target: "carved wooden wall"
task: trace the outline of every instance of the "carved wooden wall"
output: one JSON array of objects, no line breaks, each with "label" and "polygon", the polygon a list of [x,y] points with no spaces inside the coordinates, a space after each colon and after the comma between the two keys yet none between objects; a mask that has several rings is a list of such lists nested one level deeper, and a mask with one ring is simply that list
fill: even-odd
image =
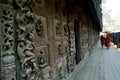
[{"label": "carved wooden wall", "polygon": [[[94,25],[90,21],[91,27],[88,27],[87,18],[86,20],[86,15],[82,14],[82,17],[74,16],[74,13],[70,14],[69,18],[67,14],[65,0],[51,0],[53,1],[47,0],[5,0],[7,1],[1,0],[0,3],[0,37],[1,35],[0,42],[0,50],[1,48],[0,55],[1,55],[0,60],[0,73],[1,71],[0,77],[1,77],[5,80],[62,80],[66,79],[69,75],[69,74],[73,72],[76,66],[76,59],[77,53],[76,55],[75,29],[74,20],[77,19],[80,25],[81,26],[78,25],[80,33],[80,41],[80,45],[79,45],[81,49],[80,55],[81,55],[83,59],[84,57],[89,51],[89,47],[94,45],[93,44],[96,40],[98,39],[94,37],[98,35],[97,30],[92,27]],[[89,40],[92,44],[87,44]],[[79,18],[81,18],[80,20],[79,22]],[[90,35],[88,34],[91,33]]]}]

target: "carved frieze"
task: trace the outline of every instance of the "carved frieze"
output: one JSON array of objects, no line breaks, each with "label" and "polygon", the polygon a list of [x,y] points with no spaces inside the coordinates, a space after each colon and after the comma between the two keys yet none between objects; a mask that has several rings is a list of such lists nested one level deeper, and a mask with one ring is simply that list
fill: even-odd
[{"label": "carved frieze", "polygon": [[2,47],[1,58],[2,62],[1,60],[2,68],[2,75],[4,80],[16,80],[16,72],[15,59],[14,44],[14,32],[13,28],[14,28],[13,18],[13,14],[14,14],[12,10],[12,7],[5,6],[7,7],[0,6],[1,8],[1,25],[2,33],[1,32],[0,34],[2,34],[1,40],[2,40]]},{"label": "carved frieze", "polygon": [[37,66],[36,59],[34,51],[34,49],[33,36],[34,36],[33,33],[28,33],[27,35],[29,36],[25,36],[24,34],[24,37],[22,36],[23,37],[19,36],[18,45],[17,49],[19,58],[20,58],[21,68],[21,78],[22,80],[27,79],[31,80],[33,78],[34,80],[35,76],[35,73],[38,68]]},{"label": "carved frieze", "polygon": [[[47,49],[39,46],[35,46],[34,41],[35,43],[35,38],[36,36],[38,40],[45,38],[46,40],[47,36],[46,19],[45,17],[39,16],[34,14],[32,9],[30,5],[31,3],[26,0],[22,0],[20,1],[16,1],[20,9],[19,9],[16,17],[18,25],[18,43],[17,50],[20,61],[21,69],[20,75],[21,75],[20,79],[23,80],[45,80],[47,79],[43,79],[41,78],[43,77],[39,76],[41,73],[41,69],[42,70],[48,66],[47,60],[48,58],[47,59],[48,53],[49,52],[45,50]],[[39,2],[42,3],[39,0],[37,0],[38,4]],[[44,76],[45,75],[47,74],[42,74]],[[49,70],[48,73],[49,75]]]},{"label": "carved frieze", "polygon": [[17,50],[20,61],[21,68],[20,77],[21,75],[20,79],[23,80],[31,80],[36,78],[38,76],[36,76],[38,68],[36,61],[35,53],[34,51],[35,49],[33,40],[34,38],[34,29],[35,25],[34,24],[34,20],[33,13],[30,6],[28,6],[32,3],[26,0],[19,0],[15,2],[17,3],[17,4],[20,8],[18,12],[16,17],[18,25],[18,43]]}]

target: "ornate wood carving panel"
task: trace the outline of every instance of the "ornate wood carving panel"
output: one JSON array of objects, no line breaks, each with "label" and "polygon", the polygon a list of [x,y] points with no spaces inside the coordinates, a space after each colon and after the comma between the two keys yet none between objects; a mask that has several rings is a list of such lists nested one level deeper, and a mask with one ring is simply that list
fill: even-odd
[{"label": "ornate wood carving panel", "polygon": [[11,6],[7,5],[2,5],[2,6],[0,5],[1,18],[0,22],[1,20],[1,30],[2,32],[0,34],[2,34],[1,39],[2,46],[1,50],[2,49],[0,53],[1,53],[1,60],[2,60],[1,62],[2,66],[1,64],[2,68],[2,76],[4,80],[16,80],[16,72],[15,57],[16,54],[14,50],[15,45],[14,42],[15,44],[14,40],[15,42],[14,35],[14,16],[13,18],[14,13],[12,9],[13,9]]},{"label": "ornate wood carving panel", "polygon": [[[3,74],[0,74],[4,80],[48,80],[52,79],[59,80],[65,80],[65,79],[69,74],[69,73],[73,72],[76,65],[76,59],[75,36],[74,27],[73,20],[74,22],[74,17],[77,18],[77,13],[76,11],[74,15],[74,12],[67,16],[67,5],[69,5],[69,2],[66,6],[66,1],[64,0],[51,0],[53,1],[45,0],[0,0],[0,49],[1,47],[0,56],[0,66],[1,70],[0,71]],[[87,18],[82,12],[80,16],[79,14],[80,23],[82,23],[86,25],[82,25],[80,33],[81,53],[86,53],[88,50],[88,31]],[[97,38],[94,38],[98,35],[94,28],[95,27],[91,27],[90,30],[92,30],[91,35],[91,42],[90,46],[94,45],[95,42]],[[68,16],[69,20],[67,22],[67,18]],[[84,54],[82,54],[84,58]]]},{"label": "ornate wood carving panel", "polygon": [[[55,66],[56,64],[56,69],[55,69],[57,74],[55,75],[57,76],[56,79],[57,80],[64,80],[65,79],[67,74],[68,74],[67,63],[67,56],[69,53],[68,38],[69,34],[68,36],[69,31],[68,33],[68,28],[66,20],[60,20],[63,18],[60,19],[57,17],[53,19],[53,23],[54,35],[54,42],[55,40],[54,44],[55,42],[54,47],[54,55],[56,63]],[[58,9],[58,13],[59,15],[59,11]],[[58,16],[57,14],[56,16]]]},{"label": "ornate wood carving panel", "polygon": [[[27,1],[28,0],[20,0],[16,1],[16,2],[19,7],[19,9],[16,17],[18,26],[18,47],[17,45],[18,56],[20,60],[20,70],[21,68],[20,77],[21,75],[20,80],[43,80],[47,79],[45,80],[50,80],[50,76],[49,75],[50,68],[46,68],[49,67],[47,62],[48,60],[47,55],[48,57],[48,52],[47,50],[46,52],[46,48],[42,49],[42,48],[43,47],[39,47],[41,45],[41,44],[37,42],[36,44],[34,43],[36,39],[35,38],[39,39],[39,40],[48,38],[47,37],[46,20],[46,18],[34,14],[32,9],[30,5],[31,4],[33,3],[31,1],[31,3]],[[44,73],[45,69],[49,69],[49,71],[46,72],[48,73]],[[38,48],[38,46],[39,48],[39,51],[37,50]],[[48,74],[47,75],[47,76],[44,75]],[[41,42],[40,40],[39,42]],[[36,45],[37,44],[39,45]],[[48,50],[48,47],[47,49]],[[44,76],[41,76],[42,75]]]}]

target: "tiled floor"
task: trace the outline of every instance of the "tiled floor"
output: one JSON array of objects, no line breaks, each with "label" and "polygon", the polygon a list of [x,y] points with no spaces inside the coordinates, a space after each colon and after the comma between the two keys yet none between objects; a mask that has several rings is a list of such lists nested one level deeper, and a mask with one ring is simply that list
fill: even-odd
[{"label": "tiled floor", "polygon": [[101,48],[99,43],[93,52],[93,54],[91,54],[89,58],[88,58],[86,63],[84,67],[78,72],[74,79],[75,80],[120,80],[120,50],[119,50],[116,48],[112,46],[109,48],[111,49]]}]

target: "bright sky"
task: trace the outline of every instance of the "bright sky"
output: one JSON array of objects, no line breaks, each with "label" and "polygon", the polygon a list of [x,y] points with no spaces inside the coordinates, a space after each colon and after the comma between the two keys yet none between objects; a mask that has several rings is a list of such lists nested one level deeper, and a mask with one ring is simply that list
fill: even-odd
[{"label": "bright sky", "polygon": [[120,0],[106,0],[106,2],[105,6],[108,10],[111,9],[112,10],[111,15],[112,16],[114,16],[118,14],[119,12],[120,14]]},{"label": "bright sky", "polygon": [[[104,10],[111,10],[110,17],[111,15],[111,19],[116,19],[115,17],[118,16],[119,13],[119,15],[120,16],[120,0],[104,0],[106,1],[104,5],[104,6],[106,9]],[[120,31],[120,23],[114,25],[110,24],[109,25],[108,27],[104,27],[107,28],[104,30],[113,31]],[[119,18],[116,18],[119,19],[120,17],[117,17]],[[117,23],[116,20],[115,22]],[[118,22],[120,22],[119,20]],[[108,14],[109,14],[109,13],[108,12]],[[111,27],[110,28],[110,26],[111,26]]]}]

